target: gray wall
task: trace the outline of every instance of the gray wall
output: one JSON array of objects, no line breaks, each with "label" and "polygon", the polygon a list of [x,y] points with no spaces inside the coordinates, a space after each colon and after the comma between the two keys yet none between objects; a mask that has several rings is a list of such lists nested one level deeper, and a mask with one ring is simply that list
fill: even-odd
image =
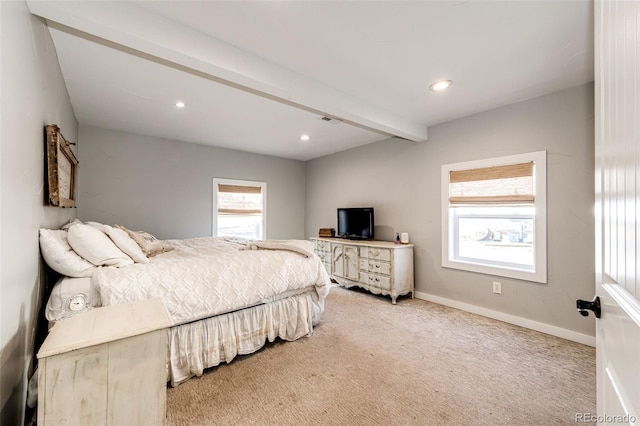
[{"label": "gray wall", "polygon": [[267,238],[288,239],[304,237],[305,167],[304,162],[132,134],[92,127],[81,126],[80,131],[81,148],[79,152],[79,217],[83,220],[91,220],[109,224],[120,224],[130,228],[146,230],[161,239],[212,236],[212,211],[213,177],[267,182]]},{"label": "gray wall", "polygon": [[[317,235],[319,227],[336,227],[336,207],[374,206],[376,214],[376,239],[392,240],[396,232],[408,232],[411,242],[415,244],[415,267],[416,291],[536,321],[592,336],[595,332],[593,317],[586,319],[577,314],[574,303],[577,298],[590,298],[594,293],[594,115],[593,84],[588,84],[431,127],[428,141],[419,144],[391,139],[307,162],[306,237]],[[443,164],[515,154],[548,150],[548,285],[444,268],[440,267],[441,255],[441,240],[440,171]],[[502,281],[502,295],[492,294],[492,280]]]},{"label": "gray wall", "polygon": [[77,124],[60,71],[52,41],[43,23],[30,15],[24,1],[4,2],[0,4],[1,75],[0,82],[2,95],[1,99],[0,222],[0,317],[1,341],[0,364],[0,420],[2,424],[23,424],[27,379],[34,354],[34,332],[41,303],[41,284],[42,265],[39,252],[38,231],[40,227],[57,228],[75,216],[77,210],[46,207],[44,201],[44,146],[43,125],[57,123],[68,140],[77,141]]}]

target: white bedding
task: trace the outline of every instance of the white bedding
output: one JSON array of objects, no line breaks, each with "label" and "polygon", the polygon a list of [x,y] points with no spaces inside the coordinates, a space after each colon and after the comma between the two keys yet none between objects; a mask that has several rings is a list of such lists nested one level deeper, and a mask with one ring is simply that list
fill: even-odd
[{"label": "white bedding", "polygon": [[163,300],[172,318],[174,326],[279,299],[283,293],[289,295],[312,290],[317,294],[317,299],[321,304],[330,289],[330,278],[318,257],[313,254],[312,242],[297,239],[296,246],[307,244],[312,255],[308,256],[289,250],[245,250],[246,246],[237,240],[221,238],[197,238],[182,240],[164,240],[173,249],[151,258],[149,264],[135,264],[124,267],[99,267],[92,276],[92,284],[98,289],[103,306],[157,297]]},{"label": "white bedding", "polygon": [[[55,284],[50,295],[45,308],[45,317],[52,322],[61,320],[85,311],[85,310],[101,306],[100,295],[92,284],[89,277],[76,278],[68,277],[62,277]],[[70,305],[71,300],[77,297],[82,297],[85,303],[85,307],[80,310],[73,310]]]},{"label": "white bedding", "polygon": [[311,290],[299,295],[213,317],[169,328],[169,381],[173,387],[194,376],[201,376],[205,369],[225,362],[229,363],[238,355],[250,354],[263,347],[267,341],[273,342],[277,338],[288,341],[292,341],[312,334],[314,325],[318,320],[324,309],[324,301],[319,301],[315,291]]},{"label": "white bedding", "polygon": [[[314,288],[300,294],[284,293],[280,295],[280,299],[271,303],[261,304],[248,309],[244,309],[173,327],[169,331],[169,352],[168,379],[173,387],[194,376],[201,376],[205,369],[226,362],[231,362],[236,356],[252,353],[263,347],[267,341],[272,342],[277,338],[288,341],[311,335],[324,310],[324,300],[320,300]],[[69,310],[69,300],[79,295],[87,296],[87,309],[101,306],[100,297],[89,278],[74,278],[64,277],[55,284],[46,307],[46,316],[49,321],[55,322],[83,312]]]}]

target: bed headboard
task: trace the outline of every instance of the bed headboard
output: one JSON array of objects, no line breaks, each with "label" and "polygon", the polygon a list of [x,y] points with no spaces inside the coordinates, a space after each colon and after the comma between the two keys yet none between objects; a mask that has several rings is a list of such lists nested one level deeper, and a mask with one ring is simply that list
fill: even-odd
[{"label": "bed headboard", "polygon": [[[41,291],[40,305],[35,332],[35,336],[34,349],[36,354],[37,352],[44,341],[48,333],[48,329],[49,325],[45,315],[46,305],[55,284],[62,276],[61,274],[49,267],[42,258],[41,263],[40,285]],[[36,360],[34,356],[34,366]]]}]

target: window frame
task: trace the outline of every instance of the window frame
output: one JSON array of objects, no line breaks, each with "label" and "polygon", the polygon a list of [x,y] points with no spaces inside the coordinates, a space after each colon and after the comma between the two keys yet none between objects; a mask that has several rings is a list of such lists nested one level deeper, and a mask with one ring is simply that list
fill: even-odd
[{"label": "window frame", "polygon": [[231,185],[253,187],[261,187],[262,203],[262,210],[261,214],[262,218],[262,236],[258,239],[263,240],[267,239],[267,183],[262,181],[256,181],[232,179],[220,178],[213,178],[212,197],[212,236],[217,238],[218,212],[218,184],[227,185]]},{"label": "window frame", "polygon": [[[542,283],[547,283],[547,224],[546,151],[528,153],[442,165],[441,172],[442,244],[441,263],[442,267],[512,278]],[[500,265],[475,259],[455,257],[458,242],[455,239],[458,234],[456,223],[455,206],[451,206],[449,202],[449,172],[524,163],[534,161],[534,183],[535,199],[533,204],[534,212],[534,266],[532,271],[513,264]],[[494,217],[490,214],[479,214],[474,217]],[[496,204],[495,207],[501,207],[506,204]],[[492,208],[485,204],[482,208]],[[464,217],[469,215],[458,215],[458,217]],[[505,218],[510,216],[498,215]]]}]

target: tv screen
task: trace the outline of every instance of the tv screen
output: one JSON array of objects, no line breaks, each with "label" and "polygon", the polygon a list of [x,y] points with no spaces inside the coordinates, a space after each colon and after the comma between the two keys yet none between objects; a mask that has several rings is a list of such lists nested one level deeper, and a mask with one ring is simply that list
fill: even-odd
[{"label": "tv screen", "polygon": [[374,239],[374,210],[371,206],[366,208],[337,208],[337,215],[338,222],[337,229],[337,236],[349,239]]}]

